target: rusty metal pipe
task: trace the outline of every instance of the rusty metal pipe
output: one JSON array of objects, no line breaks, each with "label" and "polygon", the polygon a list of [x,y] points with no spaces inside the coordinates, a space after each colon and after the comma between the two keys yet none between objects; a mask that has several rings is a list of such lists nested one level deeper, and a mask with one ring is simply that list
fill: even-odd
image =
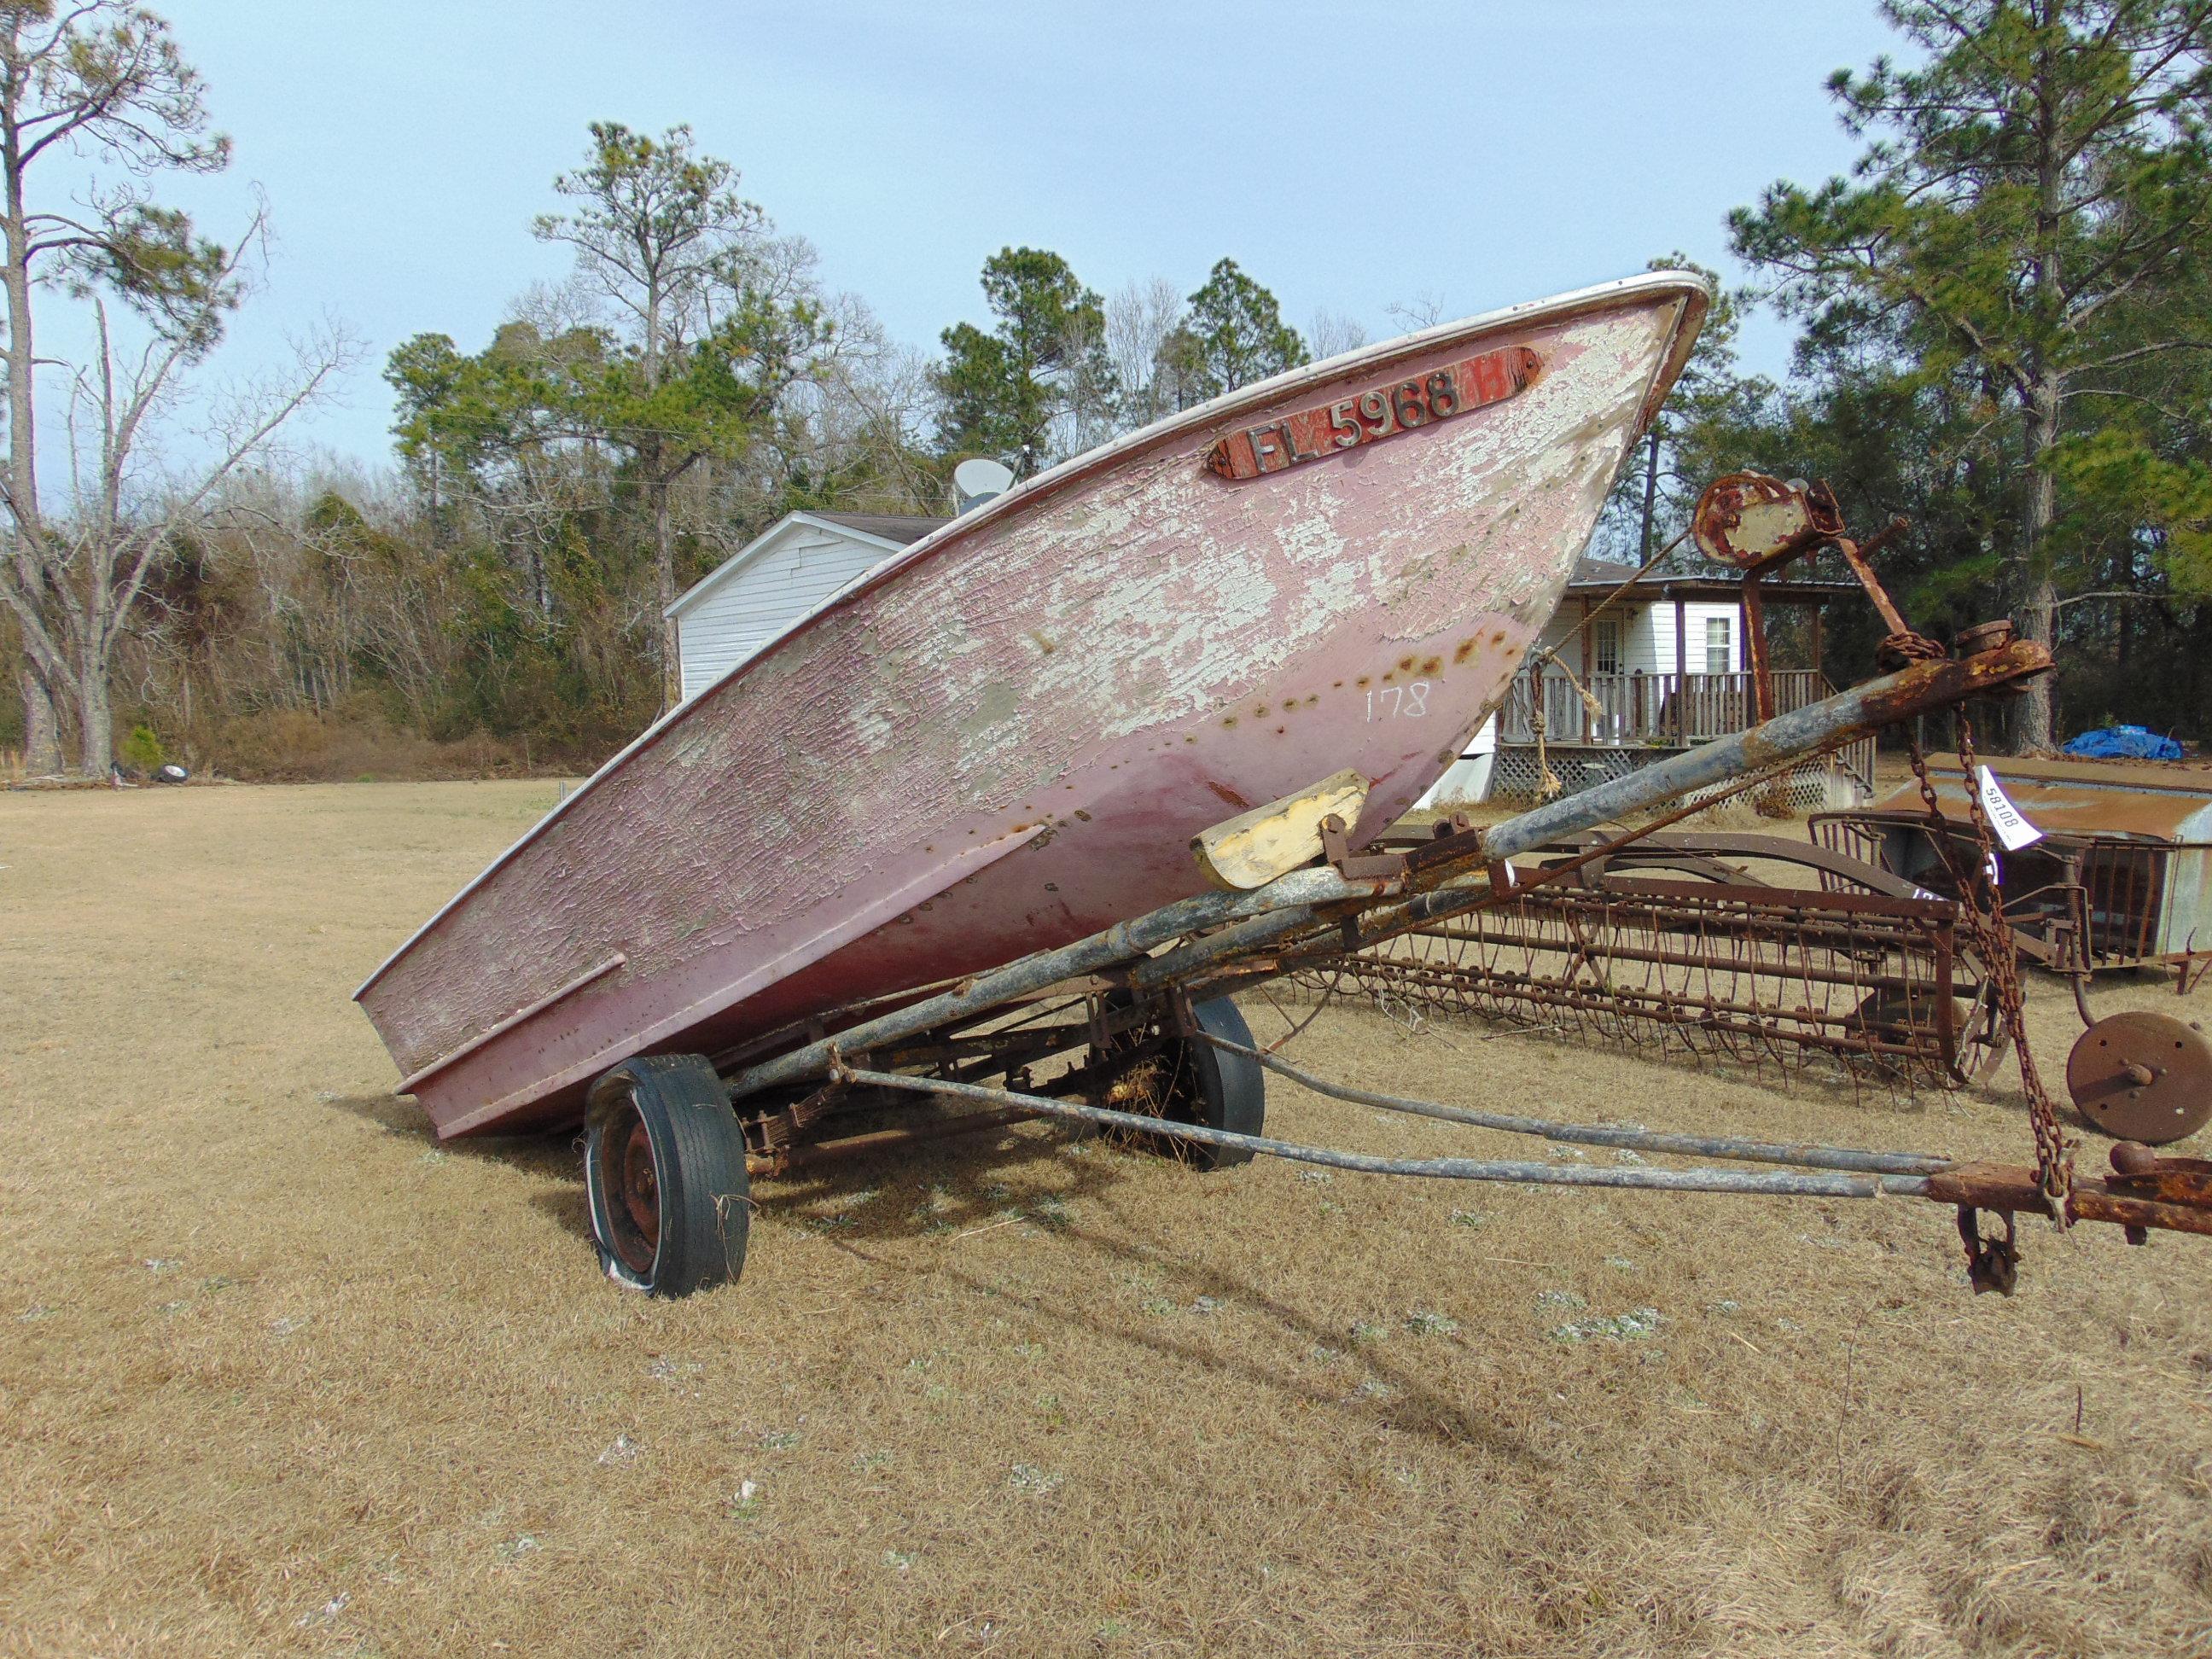
[{"label": "rusty metal pipe", "polygon": [[[1970,659],[1920,662],[1757,726],[1501,822],[1480,833],[1480,858],[1498,862],[1617,819],[1781,765],[1923,713],[2047,671],[2051,659],[2046,648],[2029,641],[2015,641]],[[1141,988],[1167,984],[1209,964],[1334,921],[1309,904],[1257,916],[1143,963],[1131,977]],[[1374,944],[1409,925],[1441,919],[1488,902],[1488,878],[1478,872],[1439,880],[1434,889],[1385,911],[1361,933],[1360,945]]]},{"label": "rusty metal pipe", "polygon": [[1533,1135],[1553,1140],[1635,1150],[1641,1152],[1702,1157],[1878,1174],[1932,1175],[1950,1168],[1954,1161],[1933,1155],[1874,1152],[1806,1143],[1784,1144],[1635,1129],[1622,1126],[1591,1125],[1457,1108],[1330,1083],[1270,1054],[1200,1032],[1211,1045],[1242,1055],[1317,1093],[1353,1103],[1471,1127]]},{"label": "rusty metal pipe", "polygon": [[1505,820],[1483,834],[1485,856],[1501,860],[1593,827],[1783,763],[2050,669],[2049,651],[2030,641],[2016,641],[1972,659],[1917,663],[1729,737],[1717,738],[1686,753]]},{"label": "rusty metal pipe", "polygon": [[1772,1173],[1717,1169],[1666,1170],[1562,1165],[1524,1161],[1449,1158],[1406,1159],[1336,1152],[1286,1141],[975,1085],[956,1085],[839,1066],[835,1075],[854,1084],[959,1096],[1113,1128],[1230,1148],[1351,1171],[1431,1178],[1528,1184],[1796,1196],[1867,1198],[1922,1195],[1929,1178],[1918,1176]]},{"label": "rusty metal pipe", "polygon": [[[2066,1202],[2069,1220],[2107,1222],[2117,1224],[2212,1236],[2212,1210],[2192,1203],[2171,1201],[2114,1190],[2111,1182],[2077,1176]],[[1960,1164],[1930,1178],[1924,1196],[1935,1200],[1996,1212],[2049,1214],[2051,1202],[2039,1188],[2033,1169],[1986,1164]]]}]

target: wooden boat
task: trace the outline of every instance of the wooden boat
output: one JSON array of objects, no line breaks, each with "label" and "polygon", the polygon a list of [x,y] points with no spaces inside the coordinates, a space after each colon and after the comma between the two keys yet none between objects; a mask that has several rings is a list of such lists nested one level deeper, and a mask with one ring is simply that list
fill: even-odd
[{"label": "wooden boat", "polygon": [[434,915],[356,994],[441,1137],[573,1122],[592,1079],[633,1054],[800,1042],[860,1006],[1082,936],[1200,888],[1187,841],[1208,825],[1349,767],[1372,781],[1353,842],[1389,824],[1467,745],[1553,611],[1626,453],[1654,416],[1691,347],[1709,299],[1699,277],[1659,272],[1432,329],[1259,382],[1047,471],[918,542],[651,727]]}]

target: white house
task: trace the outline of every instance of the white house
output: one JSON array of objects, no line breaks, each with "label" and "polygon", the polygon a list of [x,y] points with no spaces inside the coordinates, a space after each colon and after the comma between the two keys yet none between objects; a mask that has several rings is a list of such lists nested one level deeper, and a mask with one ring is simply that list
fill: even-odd
[{"label": "white house", "polygon": [[[1539,649],[1553,650],[1581,677],[1632,673],[1723,675],[1744,671],[1741,604],[1729,579],[1646,577],[1608,606],[1604,602],[1638,573],[1635,567],[1583,558],[1579,563],[1561,604],[1539,639]],[[1578,638],[1585,614],[1599,611],[1587,630],[1587,641]]]},{"label": "white house", "polygon": [[941,518],[799,511],[784,517],[676,599],[665,612],[678,624],[682,696],[689,700],[769,644],[857,578],[949,520]]},{"label": "white house", "polygon": [[[1441,808],[1531,794],[1547,770],[1575,789],[1749,725],[1754,712],[1740,581],[1733,573],[1638,573],[1635,566],[1583,559],[1501,708],[1420,804]],[[1778,712],[1798,707],[1831,691],[1820,669],[1820,606],[1858,590],[1849,581],[1795,576],[1760,584],[1771,611],[1794,608],[1810,612],[1810,625],[1797,642],[1808,664],[1772,669]],[[1824,802],[1860,780],[1836,781],[1823,774]],[[1537,756],[1539,708],[1548,759]],[[1872,757],[1853,755],[1845,766],[1869,769]],[[1584,688],[1599,706],[1594,713],[1583,699]]]}]

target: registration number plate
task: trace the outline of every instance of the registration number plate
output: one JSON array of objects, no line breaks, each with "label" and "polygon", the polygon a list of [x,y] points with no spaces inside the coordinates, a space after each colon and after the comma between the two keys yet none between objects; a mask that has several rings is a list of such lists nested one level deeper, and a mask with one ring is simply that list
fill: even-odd
[{"label": "registration number plate", "polygon": [[1542,362],[1533,349],[1517,346],[1486,352],[1401,381],[1380,386],[1229,434],[1215,442],[1206,461],[1210,471],[1225,478],[1243,480],[1282,471],[1443,421],[1514,396],[1535,379]]}]

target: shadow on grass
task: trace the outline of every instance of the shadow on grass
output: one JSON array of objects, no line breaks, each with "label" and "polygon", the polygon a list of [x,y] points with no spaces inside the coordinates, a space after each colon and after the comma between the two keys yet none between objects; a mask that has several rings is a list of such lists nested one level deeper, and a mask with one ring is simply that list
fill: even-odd
[{"label": "shadow on grass", "polygon": [[[1409,1357],[1399,1358],[1270,1294],[1218,1249],[1187,1236],[1152,1242],[1118,1200],[1118,1189],[1156,1163],[1154,1156],[1086,1138],[1078,1156],[1065,1133],[1031,1127],[827,1164],[757,1185],[762,1213],[782,1228],[806,1231],[881,1273],[913,1282],[939,1274],[982,1298],[1003,1301],[1097,1340],[1127,1344],[1161,1358],[1191,1362],[1280,1396],[1346,1411],[1364,1420],[1449,1445],[1480,1445],[1517,1462],[1534,1455],[1519,1435],[1438,1391]],[[1285,1359],[1275,1364],[1180,1335],[1168,1317],[1121,1304],[1108,1287],[1111,1278],[1167,1272],[1180,1294],[1206,1297],[1218,1306],[1206,1317],[1253,1316],[1273,1328]],[[966,1237],[1033,1228],[1037,1249],[1067,1249],[1085,1278],[1085,1288],[1064,1291],[1010,1288],[950,1254]],[[1239,1181],[1239,1172],[1191,1170],[1183,1179],[1223,1184],[1224,1197],[1264,1203],[1265,1191]],[[1334,1350],[1336,1376],[1321,1380],[1297,1371],[1316,1349]],[[1067,1211],[1077,1204],[1094,1205],[1106,1225],[1079,1224]],[[1474,1347],[1460,1339],[1426,1339],[1438,1361],[1454,1346]],[[755,1256],[776,1248],[774,1230],[752,1236]],[[940,1244],[921,1257],[876,1246]],[[1021,1186],[1024,1175],[1050,1170],[1050,1186]],[[534,1200],[550,1211],[551,1194]]]},{"label": "shadow on grass", "polygon": [[[1272,1296],[1216,1250],[1190,1238],[1150,1243],[1115,1200],[1115,1191],[1151,1158],[1090,1138],[1074,1158],[1064,1133],[1031,1128],[1000,1131],[828,1162],[757,1183],[755,1203],[772,1225],[809,1233],[885,1273],[912,1280],[940,1274],[981,1298],[1000,1300],[1087,1336],[1206,1367],[1281,1397],[1326,1407],[1444,1445],[1478,1445],[1516,1462],[1539,1461],[1520,1434],[1437,1390],[1412,1364]],[[589,1226],[575,1133],[437,1142],[424,1115],[404,1097],[380,1096],[340,1098],[331,1103],[398,1135],[458,1156],[494,1162],[550,1179],[526,1201],[564,1231],[588,1243]],[[1034,1228],[1093,1260],[1091,1288],[1079,1291],[1014,1290],[939,1251],[920,1261],[870,1247],[934,1242],[950,1247],[971,1236],[1015,1227]],[[1171,1271],[1179,1286],[1218,1304],[1217,1315],[1256,1316],[1278,1331],[1286,1358],[1276,1364],[1181,1337],[1164,1316],[1121,1307],[1102,1284],[1108,1273],[1156,1273]],[[1312,1356],[1318,1348],[1333,1351],[1334,1379],[1300,1375],[1288,1355]],[[1076,1224],[1066,1206],[1095,1203],[1118,1232]],[[1191,1170],[1187,1178],[1237,1186],[1238,1173]],[[746,1289],[764,1295],[767,1261],[757,1261]],[[1052,1170],[1052,1184],[1017,1188],[1023,1175]],[[756,1225],[752,1250],[757,1259],[776,1241]],[[1428,1338],[1437,1358],[1470,1340]]]},{"label": "shadow on grass", "polygon": [[[326,1103],[376,1125],[388,1134],[456,1157],[500,1164],[534,1175],[573,1176],[580,1194],[581,1177],[576,1131],[563,1131],[501,1137],[468,1137],[440,1141],[423,1110],[405,1096],[386,1095],[334,1097]],[[583,1214],[580,1195],[577,1201],[577,1216]]]},{"label": "shadow on grass", "polygon": [[[972,1181],[979,1169],[1006,1173],[1028,1164],[1059,1166],[1064,1137],[1015,1134],[1002,1130],[805,1165],[784,1176],[756,1177],[756,1204],[793,1226],[863,1238],[915,1237],[1004,1219],[1012,1192],[991,1182],[975,1188]],[[532,1194],[530,1202],[580,1236],[588,1236],[580,1129],[505,1137],[470,1137],[439,1141],[425,1113],[405,1097],[388,1095],[336,1097],[325,1103],[371,1122],[387,1133],[455,1157],[493,1163],[558,1182],[558,1189]],[[840,1207],[839,1201],[872,1195],[890,1182],[918,1180],[945,1191],[945,1207],[927,1219],[902,1219],[893,1206]],[[1102,1173],[1085,1169],[1072,1188],[1057,1194],[1062,1200],[1091,1195]],[[956,1196],[951,1184],[965,1175],[972,1190]],[[805,1207],[827,1204],[827,1214],[808,1215]]]},{"label": "shadow on grass", "polygon": [[[1284,1398],[1347,1412],[1366,1421],[1449,1446],[1478,1446],[1516,1462],[1540,1461],[1521,1433],[1437,1390],[1421,1370],[1273,1296],[1219,1255],[1187,1237],[1158,1247],[1089,1227],[1064,1224],[1051,1229],[1060,1239],[1098,1258],[1101,1267],[1156,1273],[1170,1267],[1181,1289],[1192,1289],[1218,1304],[1208,1318],[1243,1314],[1263,1320],[1279,1333],[1285,1353],[1303,1352],[1311,1361],[1344,1367],[1340,1380],[1322,1380],[1297,1373],[1289,1362],[1275,1363],[1180,1337],[1164,1316],[1127,1310],[1098,1289],[1066,1292],[1011,1288],[981,1272],[939,1259],[920,1267],[872,1253],[848,1235],[830,1241],[878,1270],[915,1278],[939,1273],[981,1297],[1012,1304],[1035,1316],[1099,1340],[1126,1344],[1160,1358],[1188,1362]],[[1101,1205],[1118,1223],[1122,1214],[1102,1192]],[[1440,1360],[1448,1351],[1436,1338],[1432,1352]],[[1474,1342],[1451,1339],[1452,1346],[1472,1350]]]},{"label": "shadow on grass", "polygon": [[[1072,1186],[1021,1194],[996,1178],[1030,1167],[1065,1168],[1060,1139],[1000,1133],[829,1161],[775,1177],[755,1176],[754,1207],[773,1224],[848,1242],[915,1239],[1037,1219],[1042,1200],[1058,1204],[1097,1195],[1111,1177],[1109,1170],[1082,1168]],[[574,1137],[549,1137],[558,1157],[556,1164],[527,1163],[514,1156],[501,1160],[555,1176],[561,1186],[530,1195],[531,1205],[587,1237],[588,1222],[581,1164]],[[926,1213],[896,1202],[876,1202],[888,1187],[916,1182],[931,1206]],[[1048,1213],[1037,1224],[1056,1226]],[[447,1144],[456,1152],[468,1143]],[[518,1150],[532,1143],[510,1142]]]}]

